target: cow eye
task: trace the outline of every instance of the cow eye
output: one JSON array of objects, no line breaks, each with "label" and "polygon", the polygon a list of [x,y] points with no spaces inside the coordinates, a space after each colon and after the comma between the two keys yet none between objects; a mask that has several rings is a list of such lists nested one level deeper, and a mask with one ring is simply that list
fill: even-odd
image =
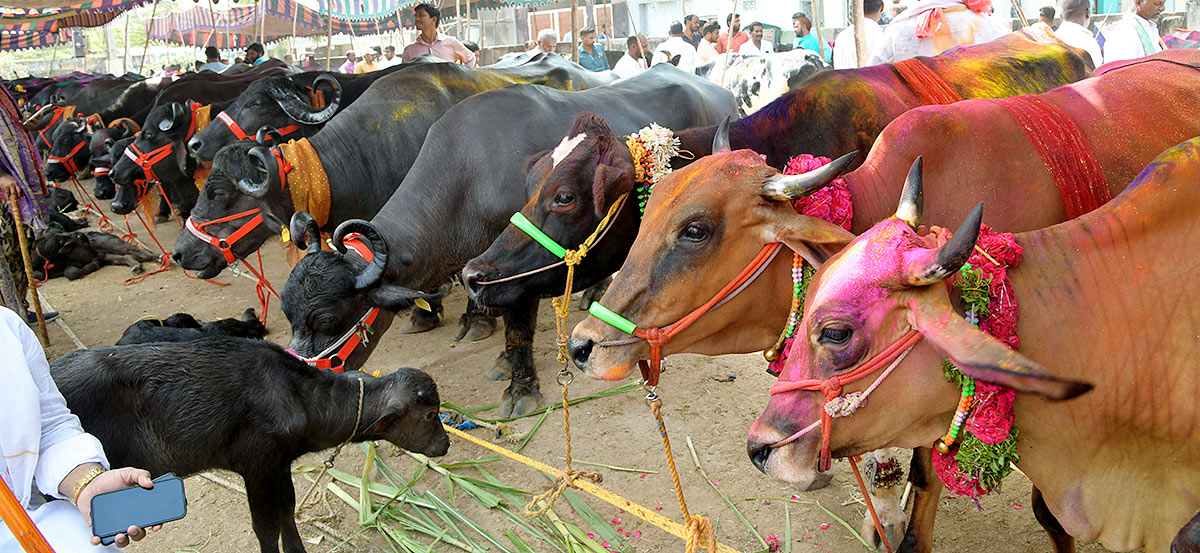
[{"label": "cow eye", "polygon": [[822,329],[820,336],[818,341],[822,343],[838,345],[846,343],[852,335],[852,329],[848,327],[829,326]]},{"label": "cow eye", "polygon": [[698,222],[694,222],[689,224],[681,231],[679,236],[681,240],[692,242],[701,242],[707,240],[710,233],[706,226]]},{"label": "cow eye", "polygon": [[567,206],[572,205],[575,201],[575,196],[571,192],[565,191],[560,191],[553,197],[553,204],[556,206]]},{"label": "cow eye", "polygon": [[435,420],[439,415],[438,411],[434,410],[432,411],[428,411],[424,416],[425,420],[431,422]]},{"label": "cow eye", "polygon": [[332,314],[327,313],[316,316],[312,321],[313,330],[319,331],[328,330],[333,326],[334,318]]}]

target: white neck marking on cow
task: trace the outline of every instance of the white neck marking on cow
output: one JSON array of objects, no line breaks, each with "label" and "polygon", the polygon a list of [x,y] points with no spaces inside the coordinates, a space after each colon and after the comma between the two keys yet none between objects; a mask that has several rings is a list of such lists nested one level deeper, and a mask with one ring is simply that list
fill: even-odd
[{"label": "white neck marking on cow", "polygon": [[588,136],[584,132],[572,137],[565,137],[553,151],[552,156],[553,163],[552,168],[556,167],[564,159]]}]

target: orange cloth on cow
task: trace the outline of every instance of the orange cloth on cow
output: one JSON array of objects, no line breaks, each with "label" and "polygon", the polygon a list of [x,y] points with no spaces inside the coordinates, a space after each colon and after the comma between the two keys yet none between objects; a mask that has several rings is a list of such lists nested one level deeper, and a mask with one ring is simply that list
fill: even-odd
[{"label": "orange cloth on cow", "polygon": [[950,104],[963,99],[948,83],[917,58],[909,58],[892,64],[901,77],[922,99],[925,104],[930,105]]},{"label": "orange cloth on cow", "polygon": [[200,164],[194,173],[193,179],[195,185],[198,190],[202,190],[208,176],[211,170],[213,162],[211,161],[204,162],[200,162]]},{"label": "orange cloth on cow", "polygon": [[211,122],[211,104],[198,107],[193,106],[193,126],[194,124],[193,134],[202,130]]},{"label": "orange cloth on cow", "polygon": [[280,145],[279,150],[284,161],[292,169],[286,171],[286,181],[282,184],[291,196],[295,211],[306,211],[311,214],[319,225],[323,227],[327,223],[331,204],[331,198],[328,179],[320,159],[306,137]]}]

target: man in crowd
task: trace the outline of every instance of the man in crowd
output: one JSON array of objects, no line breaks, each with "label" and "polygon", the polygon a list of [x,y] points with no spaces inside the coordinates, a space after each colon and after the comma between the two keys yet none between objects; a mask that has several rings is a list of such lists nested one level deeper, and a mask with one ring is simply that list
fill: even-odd
[{"label": "man in crowd", "polygon": [[440,19],[440,10],[431,4],[421,3],[414,7],[414,22],[420,32],[414,43],[410,44],[403,50],[402,61],[408,61],[420,55],[429,54],[447,61],[455,62],[470,66],[476,66],[476,56],[459,41],[452,37],[437,32],[437,26]]},{"label": "man in crowd", "polygon": [[749,35],[745,32],[740,30],[740,15],[731,13],[727,17],[727,24],[729,31],[720,35],[717,41],[716,49],[718,53],[737,53],[742,45],[750,39]]},{"label": "man in crowd", "polygon": [[1087,27],[1089,21],[1091,4],[1090,0],[1064,0],[1061,5],[1061,22],[1059,27],[1055,32],[1055,36],[1070,46],[1087,51],[1094,66],[1099,67],[1103,62],[1101,48],[1097,41]]},{"label": "man in crowd", "polygon": [[[856,47],[854,26],[851,25],[839,33],[835,38],[833,54],[833,64],[835,69],[847,69],[859,67]],[[883,0],[864,0],[864,49],[867,55],[864,55],[864,60],[868,58],[873,47],[883,35],[883,30],[878,22],[883,14]]]},{"label": "man in crowd", "polygon": [[338,71],[345,74],[353,74],[357,60],[356,55],[352,50],[346,52],[346,60],[340,67]]},{"label": "man in crowd", "polygon": [[540,51],[554,54],[558,40],[558,34],[552,29],[542,29],[537,36],[537,46]]},{"label": "man in crowd", "polygon": [[828,63],[832,63],[832,50],[827,46],[822,49],[816,33],[812,31],[812,21],[807,15],[801,12],[798,12],[792,15],[793,23],[793,27],[796,34],[793,44],[793,48],[802,48],[813,52],[822,53],[824,60]]},{"label": "man in crowd", "polygon": [[696,66],[702,65],[710,61],[718,55],[716,48],[716,42],[720,33],[720,26],[718,22],[715,21],[707,23],[702,29],[701,34],[701,40],[697,49]]},{"label": "man in crowd", "polygon": [[886,28],[879,42],[873,50],[868,65],[891,63],[918,56],[934,56],[954,46],[976,44],[990,41],[1009,33],[991,19],[991,0],[920,0],[902,13],[898,14]]},{"label": "man in crowd", "polygon": [[1053,23],[1056,11],[1054,7],[1050,6],[1043,6],[1039,11],[1039,21],[1031,25],[1032,28],[1038,28],[1045,31],[1052,32],[1054,31]]},{"label": "man in crowd", "polygon": [[199,67],[197,71],[211,71],[219,73],[227,69],[229,66],[220,61],[220,55],[218,49],[212,45],[205,48],[206,63]]},{"label": "man in crowd", "polygon": [[698,49],[702,39],[700,34],[701,22],[700,18],[694,14],[690,14],[684,17],[683,25],[684,27],[683,39],[694,47]]},{"label": "man in crowd", "polygon": [[581,42],[578,53],[579,59],[579,64],[593,72],[606,71],[610,69],[605,53],[601,45],[596,42],[596,29],[588,27],[580,31],[580,38]]},{"label": "man in crowd", "polygon": [[696,49],[683,39],[683,25],[679,22],[673,22],[669,29],[669,38],[658,46],[654,54],[651,65],[656,65],[660,63],[670,63],[674,57],[679,56],[677,67],[686,72],[693,72],[696,53]]},{"label": "man in crowd", "polygon": [[638,37],[631,36],[627,38],[627,50],[614,66],[613,71],[617,74],[619,78],[626,78],[634,76],[640,73],[646,69],[644,55]]},{"label": "man in crowd", "polygon": [[354,70],[354,74],[362,74],[374,71],[378,69],[377,65],[375,61],[377,54],[374,50],[369,49],[364,52],[363,61],[356,63]]},{"label": "man in crowd", "polygon": [[245,49],[245,63],[253,67],[262,64],[268,59],[264,54],[264,47],[259,43],[252,43]]},{"label": "man in crowd", "polygon": [[774,53],[773,46],[770,42],[763,42],[763,25],[759,22],[754,22],[749,27],[751,40],[743,44],[737,52],[742,55],[762,55]]},{"label": "man in crowd", "polygon": [[387,45],[384,49],[382,58],[376,61],[376,63],[379,69],[385,69],[400,64],[401,60],[396,54],[395,47],[392,45]]},{"label": "man in crowd", "polygon": [[1122,60],[1142,57],[1161,52],[1164,48],[1156,22],[1157,18],[1164,10],[1165,0],[1135,0],[1132,11],[1124,14],[1123,18],[1105,33],[1106,40],[1103,46],[1103,58],[1106,63]]}]

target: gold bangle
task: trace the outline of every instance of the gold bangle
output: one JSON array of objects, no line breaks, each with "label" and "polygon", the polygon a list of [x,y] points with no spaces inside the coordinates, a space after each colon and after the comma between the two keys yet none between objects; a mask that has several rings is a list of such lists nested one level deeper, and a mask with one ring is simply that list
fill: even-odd
[{"label": "gold bangle", "polygon": [[73,500],[72,502],[77,505],[79,496],[85,487],[89,484],[97,477],[107,471],[103,467],[97,466],[76,481],[72,488]]}]

